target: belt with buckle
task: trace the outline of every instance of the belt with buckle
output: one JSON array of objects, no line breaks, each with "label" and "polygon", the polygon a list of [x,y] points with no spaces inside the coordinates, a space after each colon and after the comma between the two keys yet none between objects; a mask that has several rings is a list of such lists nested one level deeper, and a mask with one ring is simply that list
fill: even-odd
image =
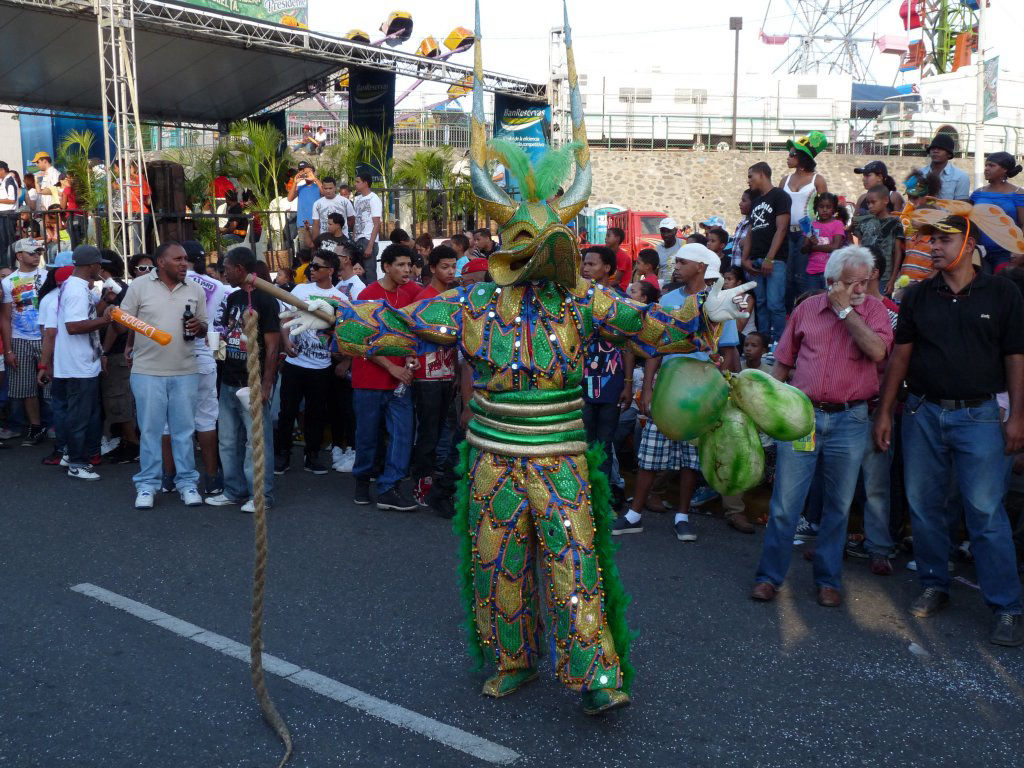
[{"label": "belt with buckle", "polygon": [[916,396],[925,401],[936,405],[945,410],[957,410],[965,408],[974,408],[979,407],[988,403],[993,399],[994,395],[990,395],[986,397],[969,399],[945,399],[916,394]]},{"label": "belt with buckle", "polygon": [[812,404],[815,410],[820,410],[827,413],[835,413],[850,410],[865,403],[865,399],[861,399],[840,403],[812,401]]}]

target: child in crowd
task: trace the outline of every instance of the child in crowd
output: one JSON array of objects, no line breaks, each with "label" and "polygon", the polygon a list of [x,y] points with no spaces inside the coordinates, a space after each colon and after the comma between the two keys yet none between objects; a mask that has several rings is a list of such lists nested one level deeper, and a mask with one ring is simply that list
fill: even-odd
[{"label": "child in crowd", "polygon": [[[896,278],[907,277],[908,285],[932,276],[934,272],[931,261],[930,248],[931,235],[918,233],[911,224],[910,215],[920,204],[923,198],[937,195],[941,184],[941,178],[933,172],[925,174],[916,169],[905,181],[905,188],[908,202],[900,217],[903,225],[906,237],[903,262]],[[893,292],[898,293],[899,289]]]},{"label": "child in crowd", "polygon": [[[755,312],[755,302],[752,292],[748,292],[747,310],[750,315],[746,318],[741,318],[736,320],[736,326],[739,333],[744,333],[746,328],[756,328],[756,323],[754,322]],[[723,271],[723,289],[730,289],[736,287],[744,282],[744,276],[742,268],[738,267],[733,267]]]},{"label": "child in crowd", "polygon": [[896,277],[901,269],[903,259],[905,238],[904,229],[900,219],[892,214],[890,199],[890,191],[885,185],[877,185],[868,191],[865,201],[869,214],[855,217],[851,232],[858,240],[858,244],[868,248],[876,244],[886,258],[886,270],[881,276],[882,293],[891,295],[895,286]]},{"label": "child in crowd", "polygon": [[660,290],[645,279],[630,284],[628,291],[629,298],[645,305],[655,303],[660,299]]},{"label": "child in crowd", "polygon": [[636,267],[636,273],[642,282],[647,282],[660,292],[661,286],[658,277],[658,273],[660,262],[657,251],[650,248],[640,250],[637,258]]},{"label": "child in crowd", "polygon": [[763,359],[768,350],[768,344],[767,339],[764,334],[755,331],[746,335],[743,344],[743,358],[741,362],[742,369],[756,369],[771,374],[771,366]]},{"label": "child in crowd", "polygon": [[469,251],[471,246],[469,238],[465,234],[459,233],[452,236],[450,241],[450,245],[455,251],[457,256],[456,267],[456,278],[461,276],[463,267],[469,262]]},{"label": "child in crowd", "polygon": [[714,226],[707,229],[706,233],[707,245],[708,249],[715,253],[719,258],[723,260],[720,269],[730,266],[726,263],[726,248],[729,241],[729,234],[721,227]]},{"label": "child in crowd", "polygon": [[844,245],[845,239],[845,227],[842,221],[836,217],[839,207],[839,199],[835,194],[826,192],[818,194],[814,203],[815,220],[812,224],[812,235],[804,238],[803,250],[809,253],[806,276],[800,291],[811,289],[824,289],[826,285],[824,275],[826,263],[831,253]]}]

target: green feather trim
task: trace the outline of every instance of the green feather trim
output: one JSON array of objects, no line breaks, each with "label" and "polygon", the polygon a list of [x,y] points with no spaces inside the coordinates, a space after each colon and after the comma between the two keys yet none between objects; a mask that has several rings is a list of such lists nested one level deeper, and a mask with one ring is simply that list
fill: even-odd
[{"label": "green feather trim", "polygon": [[572,142],[557,149],[551,149],[539,159],[533,169],[538,200],[545,200],[553,196],[567,176],[572,166],[575,151],[583,146],[581,142]]},{"label": "green feather trim", "polygon": [[492,152],[505,166],[507,170],[519,183],[521,192],[528,201],[539,201],[533,167],[527,154],[519,145],[505,139],[495,138],[488,143]]},{"label": "green feather trim", "polygon": [[469,528],[470,484],[470,456],[472,449],[468,442],[464,441],[458,445],[459,461],[456,470],[458,479],[455,500],[455,514],[452,521],[453,530],[458,540],[459,553],[458,580],[461,596],[466,614],[464,625],[467,633],[469,655],[474,661],[476,670],[482,669],[485,661],[484,652],[475,620],[475,600],[473,550],[473,533]]},{"label": "green feather trim", "polygon": [[589,477],[592,515],[595,529],[595,549],[601,569],[604,595],[604,611],[619,659],[623,679],[622,690],[630,693],[635,671],[629,659],[630,647],[634,634],[630,631],[626,621],[626,609],[631,599],[623,587],[614,558],[616,546],[612,541],[611,529],[615,517],[612,510],[610,485],[607,478],[600,469],[605,457],[603,446],[598,442],[586,452]]}]

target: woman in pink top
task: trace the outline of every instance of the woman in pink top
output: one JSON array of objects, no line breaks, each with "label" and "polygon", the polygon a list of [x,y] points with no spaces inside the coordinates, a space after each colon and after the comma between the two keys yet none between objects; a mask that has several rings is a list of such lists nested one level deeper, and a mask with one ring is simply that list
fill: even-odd
[{"label": "woman in pink top", "polygon": [[808,290],[825,289],[826,283],[824,275],[825,267],[831,252],[843,246],[846,236],[844,223],[836,217],[839,205],[839,199],[834,193],[820,193],[814,203],[816,219],[812,224],[812,235],[804,238],[803,250],[809,253],[806,284]]}]

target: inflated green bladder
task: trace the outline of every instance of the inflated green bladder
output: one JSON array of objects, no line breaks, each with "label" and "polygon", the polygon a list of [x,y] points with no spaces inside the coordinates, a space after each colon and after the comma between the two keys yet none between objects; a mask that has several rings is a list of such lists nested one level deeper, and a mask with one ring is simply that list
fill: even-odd
[{"label": "inflated green bladder", "polygon": [[714,365],[693,359],[681,357],[672,359],[664,363],[659,370],[654,388],[651,407],[651,415],[660,432],[672,440],[683,441],[696,439],[717,425],[721,420],[723,410],[729,398],[730,388],[724,377]]}]

